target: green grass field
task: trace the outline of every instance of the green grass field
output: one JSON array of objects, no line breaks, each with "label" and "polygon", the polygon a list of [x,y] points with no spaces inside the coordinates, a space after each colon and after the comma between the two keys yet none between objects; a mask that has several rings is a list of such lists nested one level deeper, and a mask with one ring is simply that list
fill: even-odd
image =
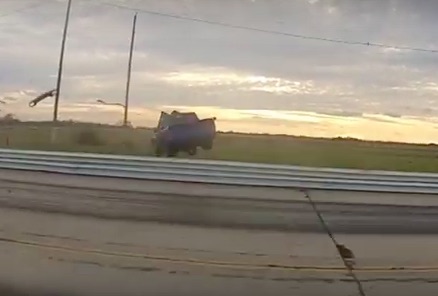
[{"label": "green grass field", "polygon": [[[433,172],[438,172],[438,146],[432,145],[418,145],[370,142],[354,140],[332,139],[320,139],[285,136],[218,133],[212,151],[204,151],[200,149],[198,155],[190,156],[181,152],[178,157],[237,161],[324,167],[370,169],[406,171]],[[5,148],[68,151],[135,155],[153,155],[150,143],[152,131],[147,129],[134,129],[78,124],[58,127],[55,140],[51,142],[51,127],[46,125],[30,125],[21,124],[12,126],[0,126],[0,147]],[[92,139],[81,139],[84,133],[90,133],[90,129],[93,135]]]}]

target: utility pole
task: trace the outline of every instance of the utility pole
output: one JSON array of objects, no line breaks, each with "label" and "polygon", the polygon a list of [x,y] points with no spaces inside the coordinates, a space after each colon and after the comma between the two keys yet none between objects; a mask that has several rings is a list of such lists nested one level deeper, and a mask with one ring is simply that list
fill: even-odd
[{"label": "utility pole", "polygon": [[57,81],[55,97],[54,108],[53,118],[53,122],[56,122],[58,119],[59,95],[60,97],[61,81],[62,77],[63,63],[64,58],[65,46],[67,34],[69,22],[72,0],[68,0],[65,22],[62,41],[61,48],[58,70]]},{"label": "utility pole", "polygon": [[137,17],[137,13],[135,13],[133,20],[132,34],[131,39],[130,49],[128,65],[127,82],[126,87],[125,102],[124,107],[125,107],[124,111],[124,115],[123,124],[126,127],[128,124],[128,116],[129,100],[130,82],[131,78],[132,60],[134,45],[135,37],[136,25]]}]

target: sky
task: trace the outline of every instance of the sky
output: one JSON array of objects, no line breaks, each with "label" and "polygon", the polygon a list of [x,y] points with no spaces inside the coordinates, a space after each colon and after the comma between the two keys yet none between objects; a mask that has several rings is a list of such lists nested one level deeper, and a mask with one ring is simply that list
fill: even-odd
[{"label": "sky", "polygon": [[[300,135],[320,137],[351,137],[373,140],[425,143],[438,143],[438,53],[328,42],[294,37],[293,34],[357,42],[368,42],[395,46],[438,50],[437,1],[431,0],[137,0],[73,0],[64,64],[59,113],[60,120],[76,120],[120,124],[124,114],[121,107],[97,104],[96,100],[124,103],[129,46],[133,14],[138,11],[138,16],[130,93],[129,119],[135,126],[155,126],[161,110],[196,111],[200,117],[216,117],[219,130],[229,131]],[[8,104],[0,104],[0,114],[12,113],[22,120],[52,120],[53,99],[48,99],[31,109],[27,102],[37,95],[55,87],[62,32],[67,2],[63,0],[0,0],[0,99]],[[162,13],[232,25],[226,26],[168,17],[152,12]],[[241,26],[263,30],[245,30]]]}]

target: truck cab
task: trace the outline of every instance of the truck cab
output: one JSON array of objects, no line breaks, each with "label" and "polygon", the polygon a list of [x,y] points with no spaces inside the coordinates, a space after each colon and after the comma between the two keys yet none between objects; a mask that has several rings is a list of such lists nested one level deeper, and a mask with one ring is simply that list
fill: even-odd
[{"label": "truck cab", "polygon": [[152,140],[152,144],[156,155],[159,156],[163,155],[172,156],[176,156],[181,151],[187,152],[190,155],[195,155],[199,146],[206,150],[212,149],[216,131],[215,122],[216,118],[199,119],[196,113],[192,112],[188,112],[184,113],[176,111],[171,113],[161,112],[158,124],[154,131],[154,136]]}]

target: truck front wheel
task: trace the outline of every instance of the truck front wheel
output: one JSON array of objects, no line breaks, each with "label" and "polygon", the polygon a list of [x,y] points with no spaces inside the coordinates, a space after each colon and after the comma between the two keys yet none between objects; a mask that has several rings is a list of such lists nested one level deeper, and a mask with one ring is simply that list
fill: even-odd
[{"label": "truck front wheel", "polygon": [[157,146],[155,149],[155,154],[158,158],[159,157],[161,156],[163,151],[162,150],[161,148]]},{"label": "truck front wheel", "polygon": [[193,155],[192,156],[197,154],[197,147],[193,147],[189,149],[188,152],[189,155]]}]

